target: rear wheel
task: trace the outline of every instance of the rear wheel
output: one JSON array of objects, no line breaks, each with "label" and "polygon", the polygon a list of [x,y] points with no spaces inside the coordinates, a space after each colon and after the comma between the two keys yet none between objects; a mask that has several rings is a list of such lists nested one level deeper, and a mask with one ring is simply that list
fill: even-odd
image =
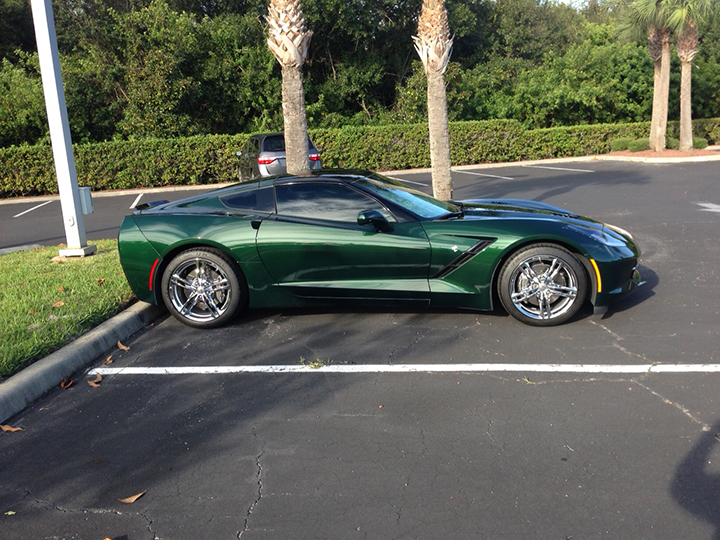
[{"label": "rear wheel", "polygon": [[162,284],[163,300],[173,316],[188,326],[199,328],[212,328],[220,326],[232,319],[240,307],[244,307],[247,297],[247,286],[242,272],[235,261],[223,252],[211,249],[193,249],[181,253],[172,259],[163,275]]},{"label": "rear wheel", "polygon": [[499,276],[498,289],[501,302],[508,313],[520,321],[533,326],[552,326],[563,323],[576,314],[587,296],[588,282],[583,266],[571,252],[557,245],[545,244],[537,244],[523,248],[511,257],[503,266]]}]

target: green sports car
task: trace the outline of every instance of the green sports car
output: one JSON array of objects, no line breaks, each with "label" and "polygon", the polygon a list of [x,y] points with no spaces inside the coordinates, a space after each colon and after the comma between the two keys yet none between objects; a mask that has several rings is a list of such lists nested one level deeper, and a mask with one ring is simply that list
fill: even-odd
[{"label": "green sports car", "polygon": [[443,202],[373,172],[349,170],[321,170],[308,177],[280,176],[236,185],[173,202],[161,201],[140,206],[123,221],[119,235],[119,253],[126,277],[139,300],[157,304],[164,303],[175,317],[191,327],[210,328],[225,324],[240,311],[256,307],[371,304],[431,306],[492,310],[498,302],[516,319],[534,326],[552,326],[569,320],[587,300],[602,314],[610,303],[643,284],[636,268],[640,252],[629,232],[540,202],[508,199]]}]

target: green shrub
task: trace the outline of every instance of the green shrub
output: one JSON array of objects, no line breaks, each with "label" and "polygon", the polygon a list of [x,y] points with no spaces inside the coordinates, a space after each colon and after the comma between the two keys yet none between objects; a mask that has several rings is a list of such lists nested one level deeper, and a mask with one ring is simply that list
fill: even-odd
[{"label": "green shrub", "polygon": [[[238,161],[235,152],[244,146],[248,135],[213,135],[159,140],[151,139],[75,145],[74,152],[79,185],[91,187],[93,191],[176,185],[210,184],[235,180]],[[516,161],[601,154],[609,152],[617,142],[623,139],[633,140],[638,150],[648,149],[649,122],[618,124],[602,124],[527,130],[516,120],[492,120],[471,122],[452,122],[449,126],[452,165]],[[310,136],[321,151],[324,166],[358,168],[382,171],[430,166],[429,138],[427,124],[363,126],[310,130]],[[0,198],[58,193],[51,147],[46,145],[0,148]],[[697,120],[693,128],[712,142],[720,139],[720,119]],[[669,123],[668,136],[674,132]]]},{"label": "green shrub", "polygon": [[693,138],[693,148],[696,149],[705,149],[708,147],[708,143],[707,139],[701,138]]},{"label": "green shrub", "polygon": [[635,139],[630,142],[628,148],[632,152],[636,152],[650,149],[649,139]]},{"label": "green shrub", "polygon": [[616,139],[611,141],[610,147],[612,152],[616,152],[620,151],[627,150],[630,143],[632,139],[628,138],[622,138]]},{"label": "green shrub", "polygon": [[674,150],[678,150],[680,142],[679,139],[675,138],[667,138],[666,141],[666,148]]}]

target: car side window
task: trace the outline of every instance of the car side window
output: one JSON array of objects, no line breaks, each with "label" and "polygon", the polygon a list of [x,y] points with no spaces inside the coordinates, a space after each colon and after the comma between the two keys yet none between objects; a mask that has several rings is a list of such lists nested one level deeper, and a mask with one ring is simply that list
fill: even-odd
[{"label": "car side window", "polygon": [[345,186],[337,184],[326,184],[322,183],[310,184],[289,184],[276,186],[277,214],[286,216],[334,221],[353,224],[357,224],[357,217],[360,212],[368,210],[377,210],[387,217],[390,221],[396,221],[381,204],[367,196]]},{"label": "car side window", "polygon": [[242,192],[224,197],[220,201],[228,208],[257,211],[265,213],[272,213],[275,211],[272,187]]}]

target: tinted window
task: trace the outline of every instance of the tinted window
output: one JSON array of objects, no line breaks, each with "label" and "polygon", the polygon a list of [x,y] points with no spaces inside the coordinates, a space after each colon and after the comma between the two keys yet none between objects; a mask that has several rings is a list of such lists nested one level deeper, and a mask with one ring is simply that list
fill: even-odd
[{"label": "tinted window", "polygon": [[335,184],[296,184],[276,186],[276,191],[278,214],[297,217],[310,218],[337,221],[348,223],[356,223],[359,212],[367,210],[377,210],[390,217],[386,210],[378,203],[372,199],[362,194],[344,186]]},{"label": "tinted window", "polygon": [[458,211],[458,208],[449,203],[443,202],[418,191],[407,188],[403,186],[392,183],[379,182],[374,180],[367,179],[356,181],[367,189],[377,194],[381,197],[401,206],[407,210],[422,218],[431,219],[435,219],[449,213]]},{"label": "tinted window", "polygon": [[274,212],[274,204],[272,188],[264,188],[257,190],[247,191],[228,196],[221,199],[224,205],[230,208],[251,210],[270,213]]},{"label": "tinted window", "polygon": [[274,136],[268,137],[264,140],[263,145],[263,151],[274,152],[285,152],[285,143],[284,136],[280,135],[281,136]]}]

